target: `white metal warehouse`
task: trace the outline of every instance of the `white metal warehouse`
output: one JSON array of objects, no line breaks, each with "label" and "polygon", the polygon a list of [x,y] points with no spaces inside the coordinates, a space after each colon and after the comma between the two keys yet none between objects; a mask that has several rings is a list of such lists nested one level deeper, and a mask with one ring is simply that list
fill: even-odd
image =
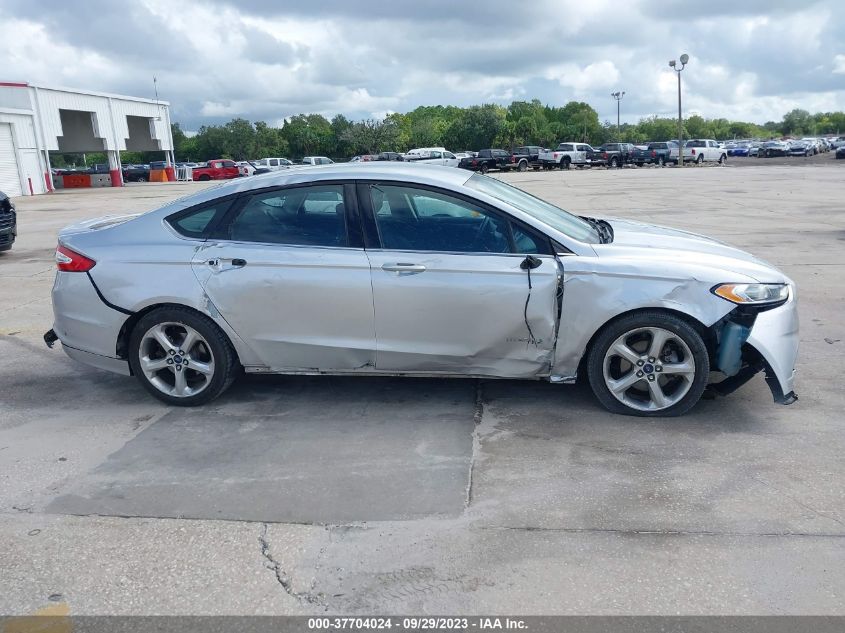
[{"label": "white metal warehouse", "polygon": [[11,197],[43,193],[52,190],[50,154],[96,152],[106,152],[108,159],[112,186],[122,186],[120,151],[162,151],[162,160],[173,163],[173,147],[168,103],[141,98],[15,82],[0,82],[0,190]]}]

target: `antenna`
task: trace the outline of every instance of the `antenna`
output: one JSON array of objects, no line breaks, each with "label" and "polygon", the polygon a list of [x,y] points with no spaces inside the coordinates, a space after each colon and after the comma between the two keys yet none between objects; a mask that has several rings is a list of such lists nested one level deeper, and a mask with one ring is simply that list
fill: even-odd
[{"label": "antenna", "polygon": [[161,116],[161,106],[159,100],[157,89],[157,79],[155,75],[153,75],[153,79],[155,96],[155,102],[157,106],[158,112],[159,113],[155,120],[161,121],[162,117]]}]

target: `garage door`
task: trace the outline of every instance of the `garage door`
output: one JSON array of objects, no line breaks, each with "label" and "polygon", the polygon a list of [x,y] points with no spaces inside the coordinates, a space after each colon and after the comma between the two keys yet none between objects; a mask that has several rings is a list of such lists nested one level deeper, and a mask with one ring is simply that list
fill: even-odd
[{"label": "garage door", "polygon": [[12,197],[21,195],[20,183],[16,158],[12,138],[11,125],[7,123],[0,123],[0,190]]}]

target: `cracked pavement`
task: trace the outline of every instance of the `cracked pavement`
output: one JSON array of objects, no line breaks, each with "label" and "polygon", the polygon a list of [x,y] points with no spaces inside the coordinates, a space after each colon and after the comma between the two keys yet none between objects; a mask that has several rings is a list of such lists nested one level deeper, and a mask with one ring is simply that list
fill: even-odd
[{"label": "cracked pavement", "polygon": [[44,346],[39,336],[50,327],[51,258],[57,229],[78,218],[150,208],[203,184],[147,184],[112,190],[69,191],[19,201],[20,238],[13,251],[0,256],[0,613],[26,614],[60,602],[73,614],[310,614],[314,613],[611,614],[845,614],[845,400],[836,368],[845,360],[843,195],[845,183],[835,164],[810,168],[771,166],[508,174],[504,177],[575,212],[624,216],[696,231],[739,245],[781,267],[799,283],[802,337],[796,385],[800,400],[791,407],[774,406],[761,376],[726,398],[702,402],[686,417],[663,420],[612,416],[601,410],[586,387],[502,381],[257,376],[242,380],[219,401],[197,410],[171,409],[150,398],[133,380],[87,368]]}]

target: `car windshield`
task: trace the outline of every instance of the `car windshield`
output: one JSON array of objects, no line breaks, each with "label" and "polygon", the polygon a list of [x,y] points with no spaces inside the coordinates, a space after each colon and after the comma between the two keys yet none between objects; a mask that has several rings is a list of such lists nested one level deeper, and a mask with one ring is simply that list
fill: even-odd
[{"label": "car windshield", "polygon": [[590,243],[598,243],[602,241],[598,233],[592,225],[578,217],[543,200],[496,179],[474,173],[467,181],[466,185],[480,192],[491,196],[514,207],[543,222],[554,229],[578,241]]}]

